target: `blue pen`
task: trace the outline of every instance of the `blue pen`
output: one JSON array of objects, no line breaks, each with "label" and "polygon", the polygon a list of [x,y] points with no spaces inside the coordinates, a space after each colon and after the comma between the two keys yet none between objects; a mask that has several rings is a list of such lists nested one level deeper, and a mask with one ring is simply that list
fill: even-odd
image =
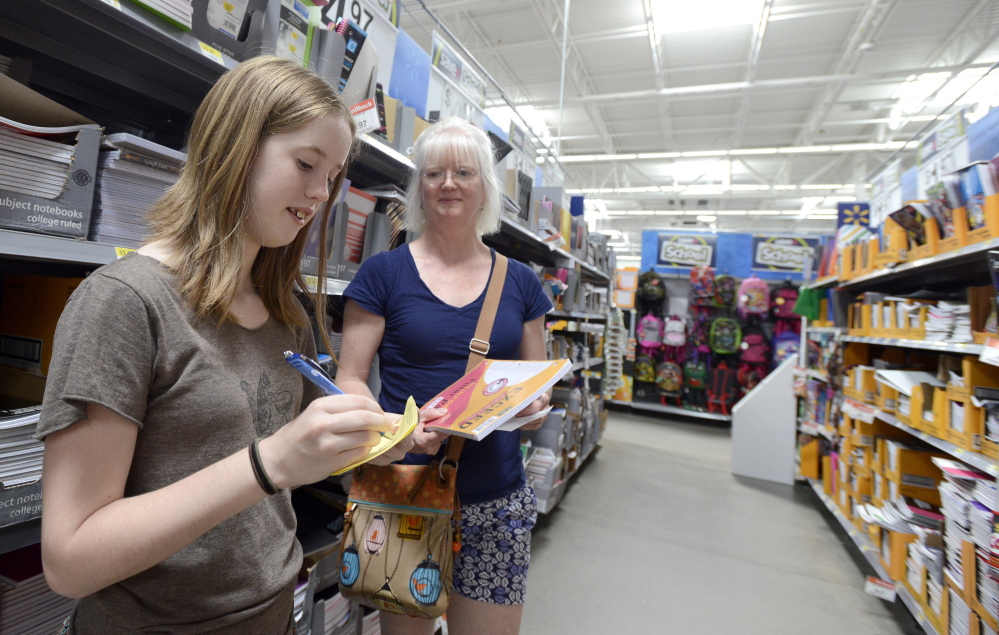
[{"label": "blue pen", "polygon": [[327,373],[313,360],[305,356],[289,351],[284,352],[285,360],[309,380],[317,386],[321,388],[326,395],[340,395],[345,394],[334,383]]}]

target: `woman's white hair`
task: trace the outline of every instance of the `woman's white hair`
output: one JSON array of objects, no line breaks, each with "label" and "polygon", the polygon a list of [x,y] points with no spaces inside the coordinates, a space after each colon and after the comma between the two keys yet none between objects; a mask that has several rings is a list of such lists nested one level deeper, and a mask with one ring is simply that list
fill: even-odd
[{"label": "woman's white hair", "polygon": [[483,179],[485,196],[482,208],[478,213],[476,229],[479,236],[497,232],[500,227],[500,183],[493,167],[493,147],[486,133],[469,122],[457,117],[449,117],[434,124],[421,134],[415,143],[413,159],[416,169],[411,179],[406,196],[406,230],[422,234],[426,225],[426,214],[423,208],[421,175],[427,165],[440,166],[451,165],[455,167],[459,165],[471,167],[479,172]]}]

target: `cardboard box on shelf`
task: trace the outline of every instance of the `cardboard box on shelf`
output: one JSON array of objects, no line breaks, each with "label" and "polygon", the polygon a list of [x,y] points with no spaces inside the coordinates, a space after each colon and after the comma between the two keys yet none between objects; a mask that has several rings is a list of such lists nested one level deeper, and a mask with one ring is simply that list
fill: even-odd
[{"label": "cardboard box on shelf", "polygon": [[940,254],[940,235],[939,226],[935,218],[928,218],[924,223],[926,241],[923,245],[910,244],[909,255],[909,260],[913,261],[934,256]]},{"label": "cardboard box on shelf", "polygon": [[86,239],[89,231],[101,134],[100,126],[10,78],[0,73],[0,116],[30,126],[50,128],[76,127],[75,131],[68,132],[65,136],[75,136],[74,148],[71,162],[62,174],[67,180],[60,193],[53,199],[0,187],[0,227],[30,232]]},{"label": "cardboard box on shelf", "polygon": [[904,580],[906,571],[907,545],[917,539],[916,534],[906,534],[889,530],[883,530],[880,554],[881,563],[891,579],[895,581]]},{"label": "cardboard box on shelf", "polygon": [[831,497],[833,494],[833,484],[835,476],[832,465],[832,461],[830,456],[821,456],[822,473],[823,491],[826,495]]},{"label": "cardboard box on shelf", "polygon": [[948,457],[944,453],[928,451],[893,440],[885,439],[884,472],[888,482],[888,499],[894,499],[901,495],[905,495],[937,505],[941,505],[938,487],[942,477],[942,470],[931,461],[933,457]]}]

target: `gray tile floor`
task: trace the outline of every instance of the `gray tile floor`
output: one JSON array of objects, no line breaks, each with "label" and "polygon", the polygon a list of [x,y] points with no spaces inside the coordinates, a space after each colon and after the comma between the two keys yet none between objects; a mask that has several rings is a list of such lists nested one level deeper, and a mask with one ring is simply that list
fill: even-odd
[{"label": "gray tile floor", "polygon": [[730,472],[730,430],[617,411],[611,413],[602,446],[587,462],[556,509],[541,520],[534,533],[528,599],[521,631],[522,635],[700,634],[781,635],[890,635],[922,632],[900,604],[892,607],[862,591],[866,572],[841,542],[846,535],[833,529],[810,490],[735,478]]}]

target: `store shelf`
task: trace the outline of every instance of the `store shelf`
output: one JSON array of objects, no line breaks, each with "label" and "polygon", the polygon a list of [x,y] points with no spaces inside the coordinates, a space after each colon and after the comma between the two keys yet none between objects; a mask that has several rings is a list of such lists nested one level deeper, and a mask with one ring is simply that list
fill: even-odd
[{"label": "store shelf", "polygon": [[358,137],[359,152],[356,159],[350,164],[349,175],[353,186],[362,188],[393,183],[405,189],[408,185],[411,177],[415,170],[415,166],[411,160],[391,147],[381,140],[370,135],[365,134]]},{"label": "store shelf", "polygon": [[847,330],[846,327],[815,327],[809,325],[807,328],[807,333],[822,334],[831,334],[836,335],[845,334]]},{"label": "store shelf", "polygon": [[674,414],[689,417],[705,419],[718,421],[731,422],[732,416],[728,415],[690,410],[681,407],[667,406],[651,403],[632,402],[628,404],[634,409],[650,411],[668,414]]},{"label": "store shelf", "polygon": [[892,415],[884,412],[873,406],[848,398],[844,398],[843,411],[852,417],[868,422],[876,418],[919,438],[928,444],[968,464],[993,476],[999,477],[999,462],[994,461],[983,455],[961,448],[950,442],[939,438],[905,424]]},{"label": "store shelf", "polygon": [[[813,479],[806,479],[813,491],[822,503],[837,520],[849,536],[861,553],[874,569],[880,579],[887,581],[891,580],[881,563],[878,550],[874,546],[867,534],[858,530],[842,513],[836,504],[825,494],[821,481]],[[895,583],[896,594],[928,635],[940,635],[929,621],[922,608],[908,592],[904,584]]]},{"label": "store shelf", "polygon": [[606,319],[607,315],[604,313],[591,313],[568,311],[553,310],[547,314],[550,316],[569,319],[600,320]]},{"label": "store shelf", "polygon": [[931,342],[927,341],[890,338],[868,337],[844,335],[841,339],[847,342],[855,342],[935,351],[940,352],[947,352],[971,355],[980,355],[983,349],[982,345],[971,343],[956,343],[941,341]]},{"label": "store shelf", "polygon": [[11,525],[0,528],[0,554],[6,553],[26,546],[40,542],[41,536],[41,519],[37,518],[32,520]]},{"label": "store shelf", "polygon": [[572,371],[574,372],[582,369],[586,369],[595,367],[603,364],[604,360],[602,357],[595,357],[589,359],[585,361],[574,362],[572,366]]},{"label": "store shelf", "polygon": [[813,422],[801,422],[799,425],[799,431],[815,436],[822,436],[831,441],[835,441],[836,433],[832,430],[825,426],[821,426]]},{"label": "store shelf", "polygon": [[[331,278],[326,278],[326,295],[341,295],[349,284],[349,281],[347,281]],[[316,289],[316,285],[318,281],[317,276],[308,275],[304,275],[303,278],[310,292],[314,293]]]},{"label": "store shelf", "polygon": [[807,369],[799,367],[795,367],[794,371],[797,376],[805,376],[809,378],[829,383],[832,380],[827,372],[811,369]]},{"label": "store shelf", "polygon": [[0,255],[11,257],[51,261],[98,265],[104,265],[117,259],[116,248],[109,245],[87,241],[32,233],[0,229]]},{"label": "store shelf", "polygon": [[837,285],[839,281],[837,276],[833,275],[818,279],[814,281],[808,286],[815,289],[825,288],[832,287]]},{"label": "store shelf", "polygon": [[[860,290],[891,283],[897,283],[908,276],[908,286],[916,287],[965,277],[970,273],[986,273],[985,262],[985,252],[999,247],[999,238],[989,241],[967,246],[935,256],[900,264],[892,268],[884,269],[846,281],[841,286],[850,290]],[[972,263],[977,265],[969,270],[968,265]],[[921,274],[916,277],[910,274]]]},{"label": "store shelf", "polygon": [[539,261],[549,265],[554,265],[560,261],[567,261],[579,263],[582,270],[591,280],[603,283],[610,283],[610,276],[590,264],[560,248],[553,248],[544,242],[540,237],[510,218],[502,216],[500,233],[483,237],[486,241],[495,244],[499,243],[525,251]]},{"label": "store shelf", "polygon": [[[206,93],[222,73],[236,66],[236,61],[220,54],[213,58],[202,50],[200,41],[131,3],[123,1],[114,5],[98,0],[4,0],[0,5],[0,31],[4,38],[38,54],[33,55],[33,82],[74,94],[82,100],[103,103],[118,101],[138,111],[147,105],[160,112],[171,109],[189,114],[193,113]],[[71,83],[57,78],[75,75]]]}]

